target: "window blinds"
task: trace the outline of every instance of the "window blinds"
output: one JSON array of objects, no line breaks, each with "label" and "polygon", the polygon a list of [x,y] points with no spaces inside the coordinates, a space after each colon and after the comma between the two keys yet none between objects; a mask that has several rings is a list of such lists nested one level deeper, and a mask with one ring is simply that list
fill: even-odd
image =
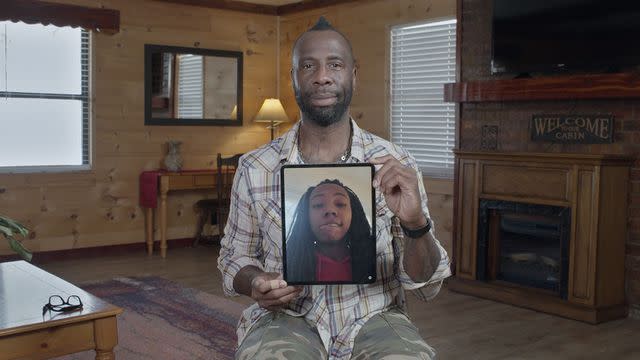
[{"label": "window blinds", "polygon": [[415,157],[424,175],[447,178],[453,178],[454,157],[452,150],[455,144],[455,104],[443,102],[443,84],[456,81],[456,19],[443,20],[407,26],[396,26],[391,29],[391,112],[391,141],[401,146]]},{"label": "window blinds", "polygon": [[89,118],[90,114],[89,97],[90,55],[89,51],[90,45],[90,33],[85,30],[81,30],[81,83],[82,105],[82,164],[86,165],[90,164],[91,151],[90,153],[91,146],[90,141],[90,125]]},{"label": "window blinds", "polygon": [[203,118],[203,56],[199,55],[186,54],[178,56],[178,85],[177,89],[178,93],[178,118]]}]

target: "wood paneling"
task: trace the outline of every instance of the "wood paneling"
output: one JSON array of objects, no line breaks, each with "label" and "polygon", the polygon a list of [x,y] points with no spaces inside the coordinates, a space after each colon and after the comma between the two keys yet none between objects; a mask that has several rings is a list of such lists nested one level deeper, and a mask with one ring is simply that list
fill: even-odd
[{"label": "wood paneling", "polygon": [[446,179],[422,178],[428,195],[428,205],[431,216],[434,222],[435,232],[436,237],[448,253],[451,258],[454,253],[453,246],[453,239],[452,235],[453,227],[453,181]]},{"label": "wood paneling", "polygon": [[[33,232],[33,238],[25,239],[25,245],[36,252],[144,242],[144,217],[138,205],[138,178],[141,171],[159,168],[166,151],[165,142],[170,139],[181,140],[185,169],[214,168],[216,153],[244,153],[269,141],[269,131],[262,126],[253,124],[252,119],[264,98],[276,96],[277,18],[273,16],[202,8],[144,0],[54,0],[59,3],[116,9],[121,13],[121,31],[113,36],[92,32],[92,91],[93,165],[90,171],[60,173],[0,174],[0,186],[6,190],[0,194],[0,212],[26,223]],[[244,123],[242,127],[216,127],[144,126],[143,100],[144,88],[144,43],[240,51],[244,52]],[[176,193],[168,202],[169,239],[193,237],[198,216],[193,206],[198,200],[212,195],[205,191]],[[4,241],[0,241],[0,254],[12,253]]]}]

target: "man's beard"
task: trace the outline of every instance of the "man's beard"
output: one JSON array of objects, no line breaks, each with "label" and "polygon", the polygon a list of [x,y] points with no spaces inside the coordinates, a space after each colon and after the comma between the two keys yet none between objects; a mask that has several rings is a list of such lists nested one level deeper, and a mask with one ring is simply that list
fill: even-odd
[{"label": "man's beard", "polygon": [[340,96],[340,94],[336,94],[337,100],[334,105],[328,106],[317,107],[311,104],[311,95],[306,93],[304,97],[300,88],[294,88],[295,95],[297,103],[303,115],[303,118],[309,120],[322,127],[326,127],[339,121],[348,109],[352,96],[352,90],[349,88],[345,89],[344,96]]}]

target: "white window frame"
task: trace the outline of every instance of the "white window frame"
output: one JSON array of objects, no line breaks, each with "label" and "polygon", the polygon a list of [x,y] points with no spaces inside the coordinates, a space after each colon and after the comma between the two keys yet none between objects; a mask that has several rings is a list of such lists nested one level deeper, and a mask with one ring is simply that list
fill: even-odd
[{"label": "white window frame", "polygon": [[68,172],[91,170],[92,164],[92,146],[93,140],[91,108],[91,75],[92,51],[91,32],[81,28],[81,44],[80,48],[81,54],[81,94],[66,94],[11,92],[0,89],[0,97],[26,98],[67,99],[82,100],[82,117],[81,121],[82,141],[82,164],[72,165],[4,166],[0,166],[0,174],[7,173],[45,173]]},{"label": "white window frame", "polygon": [[443,102],[444,84],[456,81],[456,17],[447,17],[416,23],[393,26],[390,30],[390,109],[389,118],[391,141],[395,144],[399,145],[415,157],[422,174],[429,177],[452,179],[454,171],[454,158],[453,149],[455,145],[456,128],[456,104]]}]

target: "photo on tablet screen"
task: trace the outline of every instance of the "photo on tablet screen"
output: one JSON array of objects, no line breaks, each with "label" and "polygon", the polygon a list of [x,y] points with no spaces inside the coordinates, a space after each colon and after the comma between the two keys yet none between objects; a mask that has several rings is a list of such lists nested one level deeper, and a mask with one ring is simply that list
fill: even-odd
[{"label": "photo on tablet screen", "polygon": [[324,164],[322,165],[284,165],[281,170],[281,191],[282,205],[284,280],[291,284],[353,284],[374,282],[376,277],[375,207],[375,194],[372,184],[374,169],[372,164]]}]

